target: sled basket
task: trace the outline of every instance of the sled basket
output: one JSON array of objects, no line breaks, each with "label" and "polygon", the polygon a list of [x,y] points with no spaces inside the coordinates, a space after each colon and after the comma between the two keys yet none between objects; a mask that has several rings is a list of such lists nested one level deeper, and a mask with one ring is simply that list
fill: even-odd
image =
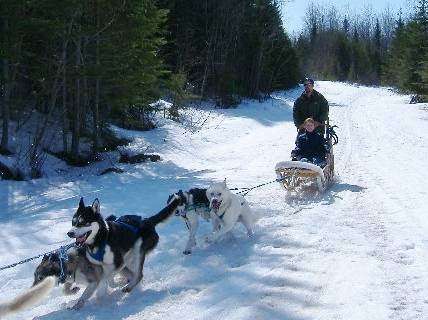
[{"label": "sled basket", "polygon": [[327,164],[322,168],[309,162],[291,161],[285,161],[277,163],[275,167],[275,171],[278,179],[284,188],[288,193],[298,193],[308,191],[317,191],[321,193],[332,183],[334,172],[334,164],[333,155],[332,152],[327,155]]}]

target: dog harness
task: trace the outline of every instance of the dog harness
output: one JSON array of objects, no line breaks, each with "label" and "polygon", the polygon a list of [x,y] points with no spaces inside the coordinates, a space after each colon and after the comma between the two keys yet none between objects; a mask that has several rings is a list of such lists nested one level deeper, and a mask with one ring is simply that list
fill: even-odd
[{"label": "dog harness", "polygon": [[90,257],[99,262],[102,262],[104,257],[106,244],[106,242],[105,240],[101,242],[100,246],[99,246],[97,251],[94,253],[93,254],[91,250],[87,250],[87,251],[90,256]]},{"label": "dog harness", "polygon": [[68,248],[64,247],[60,247],[59,251],[58,249],[58,253],[60,265],[61,272],[60,270],[59,282],[61,283],[64,283],[67,276],[67,267],[66,263],[68,260],[68,256],[67,252]]},{"label": "dog harness", "polygon": [[[139,235],[140,231],[140,229],[139,228],[134,226],[127,222],[125,221],[131,219],[135,221],[141,221],[141,217],[137,216],[127,215],[126,216],[122,216],[117,219],[116,220],[114,216],[110,216],[108,221],[119,224],[124,227],[128,229],[130,231],[135,235]],[[98,247],[97,251],[93,253],[92,251],[88,250],[88,253],[90,257],[99,262],[102,262],[103,260],[106,249],[107,241],[105,240],[101,242],[101,243]],[[108,225],[107,222],[106,225]]]},{"label": "dog harness", "polygon": [[180,213],[179,213],[175,215],[180,216],[184,218],[187,218],[186,213],[189,211],[195,210],[201,208],[203,208],[208,211],[209,208],[210,207],[205,204],[201,203],[200,204],[188,205],[186,205],[184,210]]},{"label": "dog harness", "polygon": [[129,230],[136,235],[138,235],[140,230],[138,230],[140,229],[127,223],[122,221],[120,221],[120,217],[118,221],[117,219],[115,222],[125,227]]},{"label": "dog harness", "polygon": [[[174,214],[177,216],[181,216],[184,219],[187,229],[190,230],[189,219],[188,221],[187,212],[190,211],[195,210],[199,208],[204,208],[207,212],[209,208],[210,207],[205,204],[204,204],[200,203],[202,204],[186,205],[184,210],[179,213]],[[205,216],[204,218],[207,220],[207,219]]]},{"label": "dog harness", "polygon": [[129,230],[137,236],[140,234],[140,229],[129,222],[133,222],[137,224],[141,224],[142,219],[140,216],[134,215],[125,215],[116,219],[116,217],[112,216],[109,217],[111,222],[117,223],[123,226]]},{"label": "dog harness", "polygon": [[[217,214],[216,214],[219,219],[222,220],[226,212],[225,210],[219,217]],[[244,202],[241,202],[241,206],[245,205],[244,204]]]}]

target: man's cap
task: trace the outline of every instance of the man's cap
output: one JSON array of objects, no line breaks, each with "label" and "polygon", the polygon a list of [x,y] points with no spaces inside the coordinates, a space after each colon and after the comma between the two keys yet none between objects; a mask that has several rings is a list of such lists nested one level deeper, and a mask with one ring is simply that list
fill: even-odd
[{"label": "man's cap", "polygon": [[313,85],[314,85],[314,80],[311,78],[307,77],[305,78],[304,78],[302,82],[303,84],[310,83]]}]

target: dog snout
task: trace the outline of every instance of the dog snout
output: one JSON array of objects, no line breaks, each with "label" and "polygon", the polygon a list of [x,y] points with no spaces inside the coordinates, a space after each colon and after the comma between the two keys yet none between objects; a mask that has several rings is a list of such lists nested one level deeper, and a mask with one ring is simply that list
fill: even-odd
[{"label": "dog snout", "polygon": [[75,232],[74,231],[70,231],[66,233],[68,234],[67,235],[71,238],[75,238],[76,236],[75,237]]},{"label": "dog snout", "polygon": [[212,206],[216,207],[214,206],[218,205],[219,201],[217,198],[213,198],[211,202],[211,206]]}]

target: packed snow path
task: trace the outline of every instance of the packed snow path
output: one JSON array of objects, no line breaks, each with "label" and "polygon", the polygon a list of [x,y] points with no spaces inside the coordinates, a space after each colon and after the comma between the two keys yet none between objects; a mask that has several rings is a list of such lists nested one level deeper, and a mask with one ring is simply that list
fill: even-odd
[{"label": "packed snow path", "polygon": [[[360,87],[328,82],[318,82],[315,87],[329,99],[331,123],[339,125],[340,144],[335,147],[336,183],[322,197],[308,201],[285,202],[285,192],[276,183],[253,191],[247,197],[258,218],[255,239],[248,239],[242,227],[234,228],[234,237],[209,245],[203,243],[203,237],[210,229],[209,224],[202,222],[198,232],[198,245],[191,257],[181,254],[187,239],[187,231],[179,218],[174,217],[159,228],[161,240],[157,249],[147,258],[143,283],[132,294],[124,295],[117,289],[101,300],[92,299],[81,311],[70,311],[65,308],[78,297],[64,297],[57,287],[45,303],[9,319],[153,319],[291,319],[347,319],[428,319],[428,223],[426,206],[428,173],[425,169],[428,156],[428,105],[407,105],[408,97],[398,95],[387,89]],[[55,248],[65,241],[71,218],[82,194],[88,203],[98,196],[103,215],[133,213],[148,216],[158,211],[165,203],[169,194],[180,189],[207,186],[211,181],[226,178],[230,187],[252,186],[275,178],[273,170],[275,163],[289,158],[295,136],[291,107],[301,89],[276,94],[274,99],[261,103],[248,101],[236,109],[207,111],[199,115],[204,126],[193,132],[168,121],[159,128],[148,133],[126,132],[135,138],[134,148],[159,152],[164,162],[124,167],[127,172],[120,175],[112,174],[100,177],[87,174],[77,177],[41,179],[30,182],[0,182],[0,266]],[[12,297],[31,285],[36,261],[0,273],[0,301]],[[194,113],[188,116],[188,121],[197,118]]]}]

